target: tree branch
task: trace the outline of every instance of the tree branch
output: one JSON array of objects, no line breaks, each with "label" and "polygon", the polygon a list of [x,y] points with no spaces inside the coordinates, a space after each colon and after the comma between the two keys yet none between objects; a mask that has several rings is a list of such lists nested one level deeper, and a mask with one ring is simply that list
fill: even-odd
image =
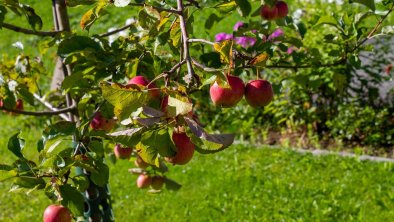
[{"label": "tree branch", "polygon": [[62,32],[63,31],[36,31],[20,27],[10,24],[6,23],[2,23],[2,27],[13,31],[22,33],[31,35],[42,36],[49,36],[53,37]]},{"label": "tree branch", "polygon": [[[53,105],[47,102],[42,98],[38,95],[37,94],[33,94],[34,97],[45,106],[49,109],[53,111],[57,111],[60,110],[56,108],[52,106]],[[63,119],[67,121],[70,121],[67,115],[63,114],[59,114],[59,116]]]},{"label": "tree branch", "polygon": [[191,43],[196,43],[194,42],[209,44],[209,45],[213,45],[216,43],[203,39],[189,39],[188,42]]},{"label": "tree branch", "polygon": [[[183,59],[187,60],[186,61],[188,72],[186,80],[188,84],[192,82],[194,77],[196,79],[198,84],[200,84],[200,80],[199,80],[198,76],[195,75],[192,65],[192,63],[189,51],[189,42],[188,35],[186,27],[186,22],[184,12],[184,8],[182,0],[177,0],[178,11],[182,12],[179,14],[181,33],[182,33],[183,49],[184,54]],[[188,79],[190,82],[187,81]]]},{"label": "tree branch", "polygon": [[133,24],[130,24],[126,25],[118,29],[105,33],[99,34],[98,37],[100,38],[107,37],[111,35],[113,35],[117,33],[127,29],[131,27],[132,25],[133,27]]},{"label": "tree branch", "polygon": [[32,111],[28,111],[13,109],[9,109],[4,107],[0,107],[0,110],[3,110],[9,112],[26,115],[37,116],[51,116],[60,114],[75,111],[77,107],[73,106],[72,107],[68,107],[63,109],[61,109],[54,111],[38,111],[36,112]]}]

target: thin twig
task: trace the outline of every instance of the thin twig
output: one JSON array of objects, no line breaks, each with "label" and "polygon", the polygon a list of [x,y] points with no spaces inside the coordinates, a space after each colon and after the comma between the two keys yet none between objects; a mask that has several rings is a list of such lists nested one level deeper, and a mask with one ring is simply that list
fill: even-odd
[{"label": "thin twig", "polygon": [[185,59],[181,61],[174,66],[168,71],[164,72],[165,73],[169,74],[173,73],[184,64],[186,63],[186,60]]},{"label": "thin twig", "polygon": [[164,11],[180,15],[183,12],[180,10],[170,9],[154,6],[149,5],[141,3],[131,3],[128,5],[132,6],[147,7],[151,7],[155,9],[160,12],[163,11]]},{"label": "thin twig", "polygon": [[209,45],[213,45],[216,43],[203,39],[189,39],[188,42],[190,43],[194,43],[195,42],[209,44]]},{"label": "thin twig", "polygon": [[[173,73],[180,67],[187,62],[185,61],[187,60],[184,60],[180,62],[175,65],[168,71],[164,71],[164,72],[160,74],[147,84],[146,87],[149,87],[151,84],[159,79],[164,77],[164,78],[168,76],[168,74],[172,74]],[[156,90],[161,88],[151,88],[149,90],[148,88],[148,92],[150,90]]]},{"label": "thin twig", "polygon": [[126,25],[118,29],[105,33],[99,34],[98,37],[100,38],[107,37],[111,35],[113,35],[117,33],[127,29],[131,27],[132,25],[133,27],[133,24],[130,24]]},{"label": "thin twig", "polygon": [[42,36],[49,36],[53,37],[60,33],[62,33],[62,31],[37,31],[29,29],[24,28],[10,24],[6,23],[2,23],[2,27],[13,31],[22,33],[31,35]]},{"label": "thin twig", "polygon": [[5,107],[0,107],[0,110],[3,110],[9,112],[26,115],[37,116],[51,116],[60,114],[65,113],[71,112],[76,110],[76,107],[74,106],[70,107],[69,107],[61,109],[54,111],[29,111],[14,109],[9,109]]},{"label": "thin twig", "polygon": [[[53,105],[47,102],[42,98],[38,95],[37,94],[33,94],[34,97],[46,107],[51,110],[54,111],[58,111],[59,109],[52,106]],[[59,114],[59,116],[63,119],[67,121],[70,121],[67,115],[63,114]]]}]

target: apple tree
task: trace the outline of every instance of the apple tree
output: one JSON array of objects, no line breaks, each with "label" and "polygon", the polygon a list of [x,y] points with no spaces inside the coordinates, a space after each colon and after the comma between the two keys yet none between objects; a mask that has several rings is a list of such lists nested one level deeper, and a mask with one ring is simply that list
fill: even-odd
[{"label": "apple tree", "polygon": [[[12,30],[19,34],[42,36],[42,44],[45,48],[55,50],[57,58],[51,89],[38,78],[46,71],[41,60],[22,53],[13,61],[0,61],[0,107],[5,115],[22,115],[47,116],[49,120],[37,145],[38,162],[29,159],[23,154],[24,141],[19,132],[9,138],[7,149],[19,159],[10,165],[0,164],[1,180],[12,180],[14,189],[43,191],[55,204],[48,207],[44,214],[44,221],[68,221],[73,220],[114,221],[108,189],[109,171],[106,156],[113,155],[119,159],[133,159],[136,167],[129,172],[138,175],[136,183],[139,188],[149,188],[149,192],[158,192],[164,188],[178,190],[181,185],[167,177],[170,165],[185,165],[192,159],[195,152],[210,154],[225,150],[234,142],[235,134],[214,134],[206,131],[198,116],[199,112],[195,105],[208,97],[212,100],[212,106],[232,108],[245,97],[247,104],[257,109],[262,109],[272,101],[279,85],[261,77],[261,71],[268,69],[294,69],[330,67],[346,64],[354,65],[354,60],[366,41],[381,32],[383,20],[393,11],[394,3],[389,1],[379,3],[380,11],[376,10],[374,0],[354,1],[366,5],[359,14],[340,18],[316,15],[318,25],[335,26],[339,31],[330,34],[330,39],[344,39],[345,49],[335,54],[327,62],[316,59],[316,51],[308,49],[304,41],[305,33],[312,27],[294,19],[294,12],[297,7],[280,0],[257,1],[225,0],[164,0],[52,0],[54,30],[43,31],[41,18],[32,7],[18,0],[0,0],[0,28]],[[128,24],[105,33],[93,33],[91,28],[100,23],[106,12],[120,7],[131,19]],[[212,33],[212,25],[236,14],[243,18],[243,22],[237,23],[231,33]],[[67,10],[74,7],[80,7],[86,9],[79,19],[79,26],[71,27]],[[12,13],[24,17],[31,28],[18,27],[6,18]],[[377,17],[373,28],[369,29],[361,25],[370,16]],[[196,29],[203,29],[216,40],[205,39]],[[112,37],[122,32],[126,34],[117,38]]]}]

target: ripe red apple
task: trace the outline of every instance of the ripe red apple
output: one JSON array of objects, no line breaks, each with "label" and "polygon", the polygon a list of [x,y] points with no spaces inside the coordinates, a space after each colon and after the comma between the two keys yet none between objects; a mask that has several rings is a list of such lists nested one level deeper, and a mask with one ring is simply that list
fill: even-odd
[{"label": "ripe red apple", "polygon": [[215,105],[221,106],[224,107],[231,107],[236,105],[242,98],[244,94],[245,86],[243,82],[239,77],[228,75],[227,78],[230,88],[222,88],[215,80],[215,82],[210,88],[210,95],[211,99]]},{"label": "ripe red apple", "polygon": [[119,144],[116,144],[114,148],[114,152],[115,156],[119,159],[129,159],[131,156],[132,152],[132,148],[128,147],[123,147]]},{"label": "ripe red apple", "polygon": [[262,6],[260,13],[261,17],[262,17],[267,20],[273,20],[277,18],[278,14],[278,8],[275,6],[271,7],[270,5],[266,4]]},{"label": "ripe red apple", "polygon": [[24,108],[23,104],[23,100],[19,99],[17,99],[15,109],[18,110],[23,110]]},{"label": "ripe red apple", "polygon": [[278,12],[277,17],[279,18],[283,18],[287,16],[288,12],[288,6],[286,2],[282,1],[278,1],[277,3],[276,1],[275,7],[276,7]]},{"label": "ripe red apple", "polygon": [[174,132],[172,136],[172,139],[174,143],[177,148],[177,152],[175,156],[171,157],[166,157],[165,159],[169,162],[175,165],[184,165],[188,163],[192,158],[194,153],[195,146],[191,141],[189,137],[187,137],[186,133],[178,133]]},{"label": "ripe red apple", "polygon": [[116,121],[113,119],[107,119],[99,112],[97,112],[93,118],[90,124],[91,128],[97,130],[103,130],[108,132],[112,130],[112,129],[115,125]]},{"label": "ripe red apple", "polygon": [[[136,76],[134,77],[128,81],[128,84],[134,84],[142,86],[146,86],[148,85],[150,81],[146,78],[143,76]],[[154,89],[158,87],[153,83],[148,86],[148,89],[152,89],[154,90],[149,90],[149,93],[152,98],[159,98],[160,96],[160,89]]]},{"label": "ripe red apple", "polygon": [[161,176],[154,176],[152,179],[151,187],[156,190],[161,190],[164,184],[165,180],[165,178]]},{"label": "ripe red apple", "polygon": [[44,212],[43,219],[44,222],[71,222],[72,220],[71,211],[70,213],[69,209],[61,205],[54,205],[54,204],[47,207]]},{"label": "ripe red apple", "polygon": [[134,162],[135,165],[139,168],[145,169],[146,168],[150,165],[144,161],[140,156],[137,156],[135,161]]},{"label": "ripe red apple", "polygon": [[245,96],[247,103],[253,107],[260,107],[268,105],[273,99],[274,94],[273,91],[272,87],[269,81],[265,80],[252,80],[246,85],[245,90]]},{"label": "ripe red apple", "polygon": [[137,179],[137,187],[140,188],[146,188],[150,186],[152,182],[152,178],[148,175],[144,174],[140,174]]}]

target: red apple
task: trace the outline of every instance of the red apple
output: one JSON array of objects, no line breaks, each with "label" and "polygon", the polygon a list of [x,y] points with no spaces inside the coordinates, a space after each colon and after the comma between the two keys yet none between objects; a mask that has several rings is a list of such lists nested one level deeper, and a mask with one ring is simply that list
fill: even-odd
[{"label": "red apple", "polygon": [[139,168],[145,169],[146,168],[150,165],[144,161],[140,156],[137,156],[135,161],[134,162],[135,165]]},{"label": "red apple", "polygon": [[156,190],[161,190],[164,184],[165,180],[165,178],[161,176],[154,176],[152,179],[151,187]]},{"label": "red apple", "polygon": [[146,188],[150,186],[152,182],[152,178],[148,175],[144,174],[140,174],[137,179],[137,187],[140,188]]},{"label": "red apple", "polygon": [[70,222],[72,221],[72,217],[70,212],[69,209],[61,205],[51,205],[47,207],[44,212],[43,219],[44,222]]},{"label": "red apple", "polygon": [[227,78],[230,88],[222,88],[215,80],[215,82],[210,88],[210,95],[211,99],[215,105],[221,106],[224,107],[231,107],[236,105],[242,98],[244,94],[245,87],[243,82],[239,77],[228,75]]},{"label": "red apple", "polygon": [[279,18],[283,18],[287,16],[288,12],[288,6],[286,2],[282,1],[278,1],[277,3],[276,1],[275,7],[276,7],[278,12],[277,17]]},{"label": "red apple", "polygon": [[262,17],[267,20],[273,20],[277,18],[278,14],[278,8],[276,6],[270,7],[272,6],[266,4],[262,6],[260,13],[261,17]]},{"label": "red apple", "polygon": [[165,159],[169,162],[175,165],[184,165],[188,163],[192,158],[194,153],[195,146],[191,141],[189,137],[187,137],[186,133],[178,133],[174,132],[172,136],[172,139],[174,143],[177,148],[177,152],[175,156],[171,157],[166,157]]},{"label": "red apple", "polygon": [[18,110],[23,110],[24,108],[23,104],[23,100],[19,99],[17,99],[15,109]]},{"label": "red apple", "polygon": [[[148,85],[150,81],[146,78],[143,76],[136,76],[134,77],[128,81],[128,84],[134,84],[142,86],[146,86]],[[153,98],[159,98],[160,96],[160,89],[154,89],[158,87],[153,83],[148,86],[148,89],[152,89],[154,90],[149,90],[150,96]]]},{"label": "red apple", "polygon": [[252,80],[246,85],[245,90],[245,96],[247,103],[253,107],[260,107],[268,105],[273,99],[274,94],[273,91],[272,87],[269,81],[265,80]]},{"label": "red apple", "polygon": [[97,112],[93,118],[90,124],[91,128],[97,130],[103,130],[108,132],[112,130],[112,129],[115,125],[116,121],[113,119],[107,119],[99,112]]},{"label": "red apple", "polygon": [[116,144],[114,148],[114,152],[115,156],[119,159],[129,159],[131,156],[132,152],[132,148],[128,147],[123,147],[119,144]]}]

